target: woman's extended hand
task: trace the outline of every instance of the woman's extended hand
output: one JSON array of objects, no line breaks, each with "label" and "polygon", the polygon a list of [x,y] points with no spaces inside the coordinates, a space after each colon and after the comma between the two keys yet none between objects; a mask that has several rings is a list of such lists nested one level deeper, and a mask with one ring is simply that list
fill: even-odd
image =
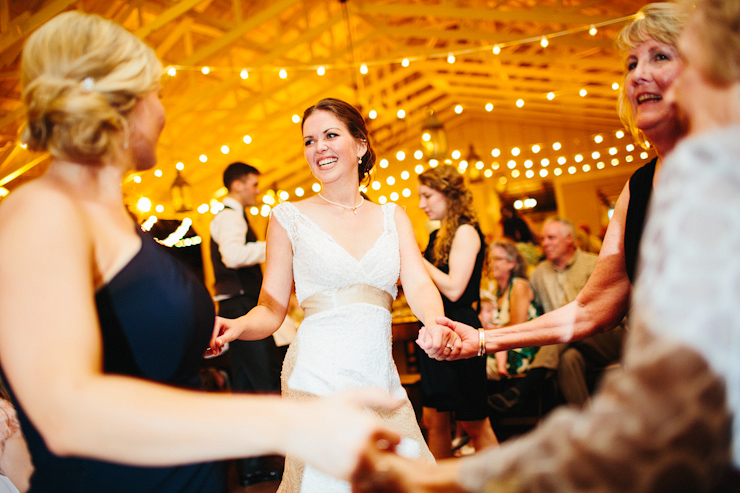
[{"label": "woman's extended hand", "polygon": [[205,356],[216,356],[220,354],[227,343],[237,339],[241,335],[242,330],[238,321],[240,319],[228,319],[216,316],[209,348],[205,351]]}]

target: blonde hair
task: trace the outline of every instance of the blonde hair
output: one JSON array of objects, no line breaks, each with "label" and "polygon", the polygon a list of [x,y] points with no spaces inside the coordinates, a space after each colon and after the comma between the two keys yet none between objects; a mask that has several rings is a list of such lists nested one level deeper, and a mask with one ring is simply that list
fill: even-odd
[{"label": "blonde hair", "polygon": [[716,83],[729,84],[740,80],[740,3],[736,0],[684,0],[682,5],[686,14],[695,13],[692,17],[696,31],[699,35],[707,68],[707,76]]},{"label": "blonde hair", "polygon": [[447,201],[447,208],[439,233],[437,234],[433,250],[433,257],[437,266],[447,264],[453,240],[458,227],[463,224],[469,224],[478,227],[478,219],[473,207],[473,199],[471,193],[464,183],[464,178],[454,167],[447,165],[442,165],[435,168],[430,168],[421,173],[418,177],[419,183],[443,194]]},{"label": "blonde hair", "polygon": [[[641,8],[637,13],[634,20],[623,28],[616,41],[617,46],[624,64],[631,50],[647,40],[652,39],[665,43],[673,47],[677,47],[679,37],[687,17],[680,7],[674,3],[661,2],[649,4]],[[641,130],[637,128],[631,105],[626,96],[625,81],[627,74],[625,70],[618,97],[618,111],[621,122],[631,133],[636,142],[643,147],[647,148],[647,139]]]},{"label": "blonde hair", "polygon": [[116,140],[122,135],[127,139],[129,130],[127,116],[138,100],[157,88],[163,69],[153,50],[134,35],[118,25],[99,16],[70,11],[58,15],[29,36],[24,46],[21,63],[22,99],[26,109],[26,121],[21,138],[31,150],[47,151],[56,158],[84,162],[96,162],[114,153]]}]

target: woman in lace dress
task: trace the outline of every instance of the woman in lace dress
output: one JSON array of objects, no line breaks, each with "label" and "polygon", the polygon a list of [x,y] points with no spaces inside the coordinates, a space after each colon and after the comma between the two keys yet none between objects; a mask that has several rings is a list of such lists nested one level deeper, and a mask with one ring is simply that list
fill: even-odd
[{"label": "woman in lace dress", "polygon": [[[225,342],[238,338],[251,340],[264,338],[273,332],[284,318],[293,282],[298,300],[305,312],[305,318],[287,354],[283,371],[283,395],[291,399],[308,399],[350,388],[376,387],[406,401],[401,408],[391,413],[378,413],[380,418],[408,439],[400,444],[407,452],[432,461],[418,426],[413,409],[402,387],[391,353],[391,304],[396,295],[396,283],[400,277],[409,306],[426,327],[427,339],[440,345],[439,358],[459,350],[459,342],[450,331],[435,325],[435,317],[443,314],[442,299],[426,272],[407,214],[393,203],[381,205],[366,201],[359,189],[376,160],[361,113],[350,105],[337,99],[325,99],[305,111],[302,124],[304,153],[310,169],[321,185],[321,194],[296,203],[283,203],[273,209],[267,239],[266,271],[258,306],[241,318],[233,320],[219,319],[211,346],[219,349]],[[350,484],[331,478],[288,457],[280,491],[349,492]]]}]

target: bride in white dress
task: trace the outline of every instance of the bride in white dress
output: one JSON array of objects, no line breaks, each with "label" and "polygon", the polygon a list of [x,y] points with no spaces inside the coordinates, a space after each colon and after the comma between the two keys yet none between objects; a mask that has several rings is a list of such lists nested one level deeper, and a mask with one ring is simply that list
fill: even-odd
[{"label": "bride in white dress", "polygon": [[[391,304],[397,293],[396,284],[400,277],[410,308],[425,326],[427,340],[438,349],[440,357],[460,352],[461,342],[454,333],[436,323],[436,318],[444,313],[439,293],[425,270],[410,221],[404,210],[391,203],[382,206],[366,201],[359,191],[359,184],[369,176],[375,157],[362,116],[354,107],[340,100],[325,99],[305,111],[302,124],[305,157],[314,176],[321,182],[322,190],[318,195],[296,203],[284,203],[274,208],[268,232],[265,276],[258,306],[241,318],[233,320],[219,319],[212,344],[215,349],[236,338],[251,340],[265,338],[277,329],[285,316],[294,279],[297,298],[305,312],[305,318],[286,356],[282,377],[282,396],[293,399],[308,399],[352,388],[381,388],[404,402],[400,407],[389,413],[374,413],[387,425],[402,435],[399,452],[433,461],[420,430],[412,407],[401,384],[391,353]],[[350,492],[350,485],[287,457],[285,471],[279,492]]]}]

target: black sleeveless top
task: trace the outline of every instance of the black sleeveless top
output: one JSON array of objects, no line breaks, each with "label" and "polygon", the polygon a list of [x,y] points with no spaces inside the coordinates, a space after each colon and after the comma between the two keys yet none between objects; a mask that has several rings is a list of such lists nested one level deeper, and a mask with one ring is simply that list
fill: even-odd
[{"label": "black sleeveless top", "polygon": [[[477,254],[474,269],[465,290],[459,299],[453,302],[447,298],[444,294],[440,293],[443,301],[445,316],[454,320],[462,322],[477,328],[481,326],[480,320],[478,319],[476,307],[480,306],[480,285],[482,273],[486,252],[486,247],[485,240],[478,226],[474,226],[481,240],[481,247]],[[433,254],[434,244],[439,230],[435,230],[430,235],[428,246],[423,256],[430,262],[447,275],[449,272],[449,266],[447,263],[440,265],[436,264],[433,258]]]},{"label": "black sleeveless top", "polygon": [[[142,245],[138,253],[111,281],[96,293],[95,298],[103,341],[103,365],[105,373],[125,375],[185,388],[200,388],[199,371],[202,355],[208,344],[215,316],[214,307],[208,292],[200,281],[183,265],[147,235],[141,233]],[[170,467],[136,467],[89,459],[60,457],[49,451],[39,434],[13,396],[20,423],[31,453],[35,470],[31,480],[31,492],[214,492],[225,492],[225,477],[221,464],[209,463]],[[142,450],[149,445],[141,442]]]},{"label": "black sleeveless top", "polygon": [[634,284],[639,252],[639,246],[644,227],[649,200],[653,189],[653,178],[657,161],[657,157],[640,168],[632,175],[629,181],[630,196],[625,225],[624,246],[626,267],[626,271],[631,283]]}]

